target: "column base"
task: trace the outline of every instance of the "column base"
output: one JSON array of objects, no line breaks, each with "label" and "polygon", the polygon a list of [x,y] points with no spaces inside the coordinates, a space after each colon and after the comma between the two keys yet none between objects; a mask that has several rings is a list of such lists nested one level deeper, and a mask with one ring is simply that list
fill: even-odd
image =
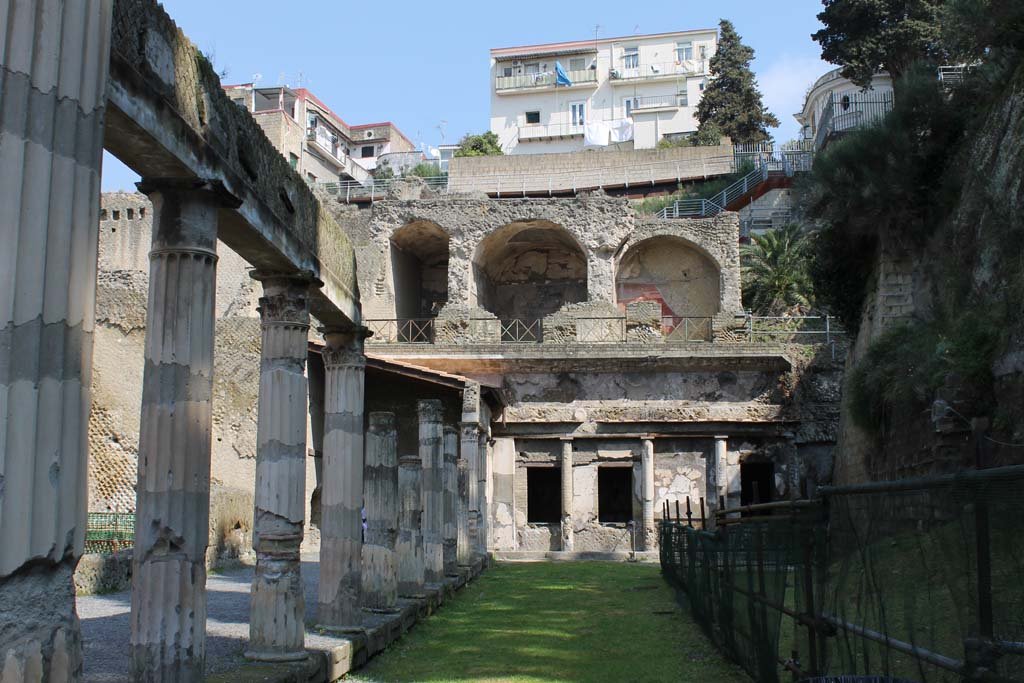
[{"label": "column base", "polygon": [[294,652],[274,652],[252,651],[245,651],[243,655],[245,658],[253,661],[270,662],[286,662],[299,661],[309,657],[309,653],[305,650]]},{"label": "column base", "polygon": [[367,630],[365,626],[337,626],[320,624],[316,624],[314,628],[331,633],[344,635],[348,634],[353,635],[365,635]]}]

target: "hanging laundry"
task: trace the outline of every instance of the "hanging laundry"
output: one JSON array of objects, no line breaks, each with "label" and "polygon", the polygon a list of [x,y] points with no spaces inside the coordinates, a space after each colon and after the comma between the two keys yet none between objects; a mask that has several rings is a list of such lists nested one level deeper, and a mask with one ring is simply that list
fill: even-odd
[{"label": "hanging laundry", "polygon": [[603,121],[593,121],[585,124],[584,129],[584,146],[607,146],[609,143],[610,129],[608,123]]},{"label": "hanging laundry", "polygon": [[634,139],[634,124],[631,118],[619,119],[609,122],[610,136],[610,141],[614,143],[630,141]]}]

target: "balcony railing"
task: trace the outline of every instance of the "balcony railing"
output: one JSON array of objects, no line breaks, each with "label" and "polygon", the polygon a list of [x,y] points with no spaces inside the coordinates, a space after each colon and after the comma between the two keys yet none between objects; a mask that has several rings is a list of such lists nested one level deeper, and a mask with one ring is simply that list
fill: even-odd
[{"label": "balcony railing", "polygon": [[345,156],[343,149],[340,144],[340,137],[323,126],[318,126],[307,129],[307,140],[314,142],[326,153],[339,161],[344,162]]},{"label": "balcony railing", "polygon": [[553,124],[535,124],[520,126],[518,130],[518,138],[520,141],[527,140],[535,140],[551,138],[564,137],[583,136],[584,132],[584,126],[579,124],[565,123],[555,123]]},{"label": "balcony railing", "polygon": [[434,343],[434,318],[425,318],[423,319],[370,319],[364,320],[366,327],[372,334],[368,340],[372,343],[399,343],[430,344]]},{"label": "balcony railing", "polygon": [[832,135],[879,124],[893,108],[893,92],[884,92],[865,95],[856,93],[848,94],[833,93],[831,98],[822,111],[815,137],[815,149],[821,149]]},{"label": "balcony railing", "polygon": [[[553,70],[539,73],[520,74],[509,76],[495,76],[495,89],[499,91],[504,90],[538,88],[554,86],[556,81],[556,75]],[[567,71],[567,76],[573,85],[584,84],[596,84],[597,80],[596,68]]]},{"label": "balcony railing", "polygon": [[709,342],[713,340],[712,317],[688,317],[664,316],[661,321],[662,335],[666,341],[683,342]]},{"label": "balcony railing", "polygon": [[633,111],[649,109],[670,108],[677,108],[680,106],[686,106],[680,104],[680,95],[661,95],[659,96],[636,97],[631,99],[631,107]]},{"label": "balcony railing", "polygon": [[694,76],[706,73],[706,60],[689,59],[691,60],[651,63],[642,63],[636,66],[621,66],[611,69],[610,78],[614,80],[646,80],[670,77]]}]

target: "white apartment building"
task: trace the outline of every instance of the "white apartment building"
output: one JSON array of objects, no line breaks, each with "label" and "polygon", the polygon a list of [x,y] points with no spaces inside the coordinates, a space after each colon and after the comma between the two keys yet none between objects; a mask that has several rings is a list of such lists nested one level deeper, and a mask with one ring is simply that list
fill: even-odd
[{"label": "white apartment building", "polygon": [[[696,108],[708,79],[708,63],[717,46],[717,29],[696,30],[495,49],[490,51],[491,77],[491,131],[498,135],[503,150],[510,155],[575,151],[591,146],[624,149],[655,148],[661,139],[687,135],[697,130]],[[561,66],[572,85],[556,84],[556,65]]]},{"label": "white apartment building", "polygon": [[272,143],[289,161],[293,168],[310,183],[336,182],[342,180],[368,181],[380,156],[392,153],[415,151],[415,146],[391,121],[350,126],[307,89],[281,86],[259,88],[253,84],[223,86],[231,99],[251,112]]}]

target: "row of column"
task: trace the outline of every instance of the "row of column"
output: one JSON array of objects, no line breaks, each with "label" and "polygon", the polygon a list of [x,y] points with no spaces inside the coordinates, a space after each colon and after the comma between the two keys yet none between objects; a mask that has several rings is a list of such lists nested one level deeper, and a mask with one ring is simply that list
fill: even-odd
[{"label": "row of column", "polygon": [[[205,565],[208,533],[217,211],[235,201],[218,187],[199,182],[166,181],[139,184],[153,202],[154,213],[146,339],[131,612],[131,656],[134,677],[141,680],[201,681],[205,664],[206,578]],[[471,485],[459,496],[458,437],[454,428],[444,428],[441,401],[419,402],[419,456],[398,460],[395,414],[371,413],[364,445],[364,358],[362,330],[325,328],[320,579],[317,598],[318,622],[329,630],[359,629],[363,610],[393,610],[400,594],[417,595],[459,569],[459,506],[465,507],[463,561],[470,562],[474,535],[469,523]],[[304,526],[307,386],[306,369],[310,288],[320,285],[307,273],[252,272],[264,287],[259,308],[262,334],[253,536],[256,564],[251,594],[249,658],[265,661],[304,659],[305,607],[300,557]],[[479,471],[478,453],[468,453]],[[367,524],[364,536],[362,513],[365,506]],[[471,463],[462,467],[469,478]]]}]

